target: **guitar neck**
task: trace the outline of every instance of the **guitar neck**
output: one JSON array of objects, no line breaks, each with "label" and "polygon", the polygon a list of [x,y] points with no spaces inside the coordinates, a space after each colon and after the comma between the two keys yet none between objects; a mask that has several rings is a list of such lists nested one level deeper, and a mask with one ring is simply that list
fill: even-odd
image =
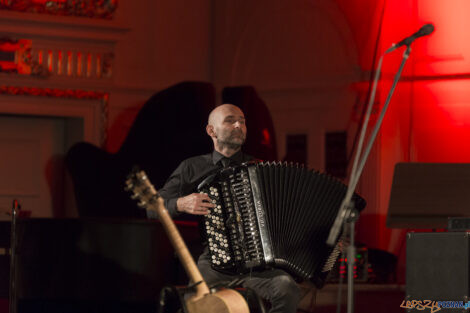
[{"label": "guitar neck", "polygon": [[200,298],[204,295],[209,293],[209,289],[202,276],[187,247],[176,226],[164,205],[163,200],[160,196],[157,200],[157,204],[155,208],[157,212],[159,218],[166,231],[169,238],[184,268],[192,283],[198,283],[196,286],[196,298]]}]

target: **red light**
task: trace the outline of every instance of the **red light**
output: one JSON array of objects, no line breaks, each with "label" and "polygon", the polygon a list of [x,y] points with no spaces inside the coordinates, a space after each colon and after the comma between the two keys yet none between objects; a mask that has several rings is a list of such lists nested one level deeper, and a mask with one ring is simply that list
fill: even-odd
[{"label": "red light", "polygon": [[261,144],[265,145],[266,146],[271,146],[271,137],[269,132],[266,128],[262,130],[262,134],[263,138],[261,142]]}]

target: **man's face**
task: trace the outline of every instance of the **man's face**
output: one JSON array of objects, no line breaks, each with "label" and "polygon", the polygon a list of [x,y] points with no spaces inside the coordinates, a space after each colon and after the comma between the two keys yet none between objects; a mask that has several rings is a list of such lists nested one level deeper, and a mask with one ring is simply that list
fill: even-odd
[{"label": "man's face", "polygon": [[217,144],[228,147],[232,149],[237,149],[241,147],[245,141],[247,132],[246,128],[245,119],[244,115],[242,111],[235,107],[228,107],[220,112],[220,115],[217,120],[214,124],[214,129],[217,139]]}]

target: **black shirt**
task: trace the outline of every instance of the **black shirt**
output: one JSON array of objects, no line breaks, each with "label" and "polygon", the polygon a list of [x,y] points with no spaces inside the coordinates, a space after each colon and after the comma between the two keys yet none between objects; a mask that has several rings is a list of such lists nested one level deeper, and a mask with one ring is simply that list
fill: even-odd
[{"label": "black shirt", "polygon": [[[205,177],[219,170],[223,167],[222,163],[222,159],[228,159],[215,150],[211,153],[194,157],[184,160],[171,175],[164,185],[159,191],[160,194],[165,201],[165,205],[171,216],[174,217],[182,213],[176,210],[176,202],[178,198],[197,192],[197,187]],[[240,151],[230,157],[230,165],[237,165],[254,159],[248,155],[247,155]]]}]

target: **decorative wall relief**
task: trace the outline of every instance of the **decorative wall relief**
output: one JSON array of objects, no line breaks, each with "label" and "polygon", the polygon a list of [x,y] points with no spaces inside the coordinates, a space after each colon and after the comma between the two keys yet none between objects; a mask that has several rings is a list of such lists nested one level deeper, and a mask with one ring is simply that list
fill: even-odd
[{"label": "decorative wall relief", "polygon": [[7,0],[5,1],[0,1],[0,10],[6,10],[23,12],[67,16],[74,16],[107,19],[112,19],[117,8],[118,0]]},{"label": "decorative wall relief", "polygon": [[40,76],[48,76],[48,73],[45,67],[33,60],[31,51],[32,41],[27,39],[21,39],[17,40],[5,37],[0,39],[0,72]]},{"label": "decorative wall relief", "polygon": [[29,39],[14,39],[5,37],[0,39],[0,72],[35,76],[37,77],[60,76],[66,78],[110,79],[112,75],[112,70],[114,58],[114,53],[106,50],[89,47],[78,48],[74,47],[57,47],[38,45],[33,44],[33,41]]}]

